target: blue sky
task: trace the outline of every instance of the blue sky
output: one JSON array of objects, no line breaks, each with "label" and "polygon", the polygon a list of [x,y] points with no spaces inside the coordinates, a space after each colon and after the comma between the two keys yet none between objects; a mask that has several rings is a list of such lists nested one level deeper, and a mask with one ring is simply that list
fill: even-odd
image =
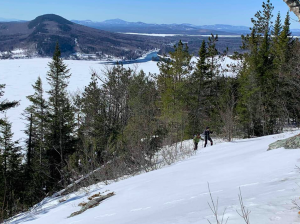
[{"label": "blue sky", "polygon": [[[0,0],[0,17],[5,18],[13,18],[27,20],[31,20],[37,16],[44,14],[51,13],[57,14],[69,19],[74,19],[83,20],[88,19],[96,21],[102,21],[108,19],[120,18],[129,21],[140,21],[150,23],[190,23],[198,25],[225,24],[251,26],[250,19],[254,15],[257,10],[261,9],[262,0],[45,0]],[[272,2],[275,7],[274,14],[280,11],[285,15],[288,9],[283,0],[273,0]],[[292,28],[300,28],[300,24],[292,20]],[[297,19],[293,14],[292,18]]]}]

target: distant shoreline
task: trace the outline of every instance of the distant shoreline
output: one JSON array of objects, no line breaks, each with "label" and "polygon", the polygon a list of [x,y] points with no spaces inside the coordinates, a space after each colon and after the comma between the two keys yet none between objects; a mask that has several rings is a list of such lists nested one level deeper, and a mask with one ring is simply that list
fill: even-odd
[{"label": "distant shoreline", "polygon": [[[201,34],[197,35],[181,34],[160,34],[144,33],[132,33],[126,32],[121,34],[135,35],[150,36],[165,37],[182,36],[201,37],[209,37],[212,35],[203,35]],[[218,37],[227,38],[239,38],[242,36],[240,35],[218,35]]]}]

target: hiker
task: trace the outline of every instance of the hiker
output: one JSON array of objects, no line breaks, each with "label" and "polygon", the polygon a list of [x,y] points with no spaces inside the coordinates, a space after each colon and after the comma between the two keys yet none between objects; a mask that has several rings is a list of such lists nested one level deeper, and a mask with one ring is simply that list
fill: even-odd
[{"label": "hiker", "polygon": [[194,143],[194,147],[195,145],[194,150],[196,150],[198,149],[198,144],[200,140],[203,140],[200,135],[201,134],[196,134],[198,135],[195,135],[193,139]]},{"label": "hiker", "polygon": [[208,126],[207,128],[206,126],[206,130],[204,131],[205,143],[204,147],[206,147],[208,139],[211,143],[211,147],[213,144],[213,142],[210,136],[211,133],[212,135],[213,131],[210,131]]}]

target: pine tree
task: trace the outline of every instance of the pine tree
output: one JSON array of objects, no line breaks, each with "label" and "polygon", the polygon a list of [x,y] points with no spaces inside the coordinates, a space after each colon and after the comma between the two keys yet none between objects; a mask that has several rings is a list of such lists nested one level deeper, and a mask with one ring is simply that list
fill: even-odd
[{"label": "pine tree", "polygon": [[186,98],[187,100],[188,91],[187,80],[190,75],[191,67],[191,56],[188,51],[188,46],[180,41],[174,48],[174,52],[170,52],[170,57],[162,60],[158,64],[160,71],[158,78],[157,76],[158,89],[160,93],[160,98],[161,118],[164,123],[168,126],[167,128],[170,132],[171,141],[177,142],[184,139],[185,135],[187,119],[187,105]]},{"label": "pine tree", "polygon": [[[9,101],[5,99],[1,101],[0,102],[0,112],[2,112],[2,113],[11,108],[15,107],[20,103],[17,101]],[[0,84],[0,98],[3,97],[4,94],[5,84]],[[5,120],[4,122],[3,119],[0,119],[0,125],[3,124],[5,124]]]},{"label": "pine tree", "polygon": [[290,57],[291,46],[293,45],[293,38],[291,37],[292,35],[290,29],[290,16],[288,11],[282,29],[282,30],[279,36],[279,40],[278,42],[279,48],[277,52],[277,53],[279,56],[280,64],[283,65],[288,62],[288,61]]},{"label": "pine tree", "polygon": [[[274,122],[272,114],[272,96],[274,84],[274,70],[273,57],[271,48],[272,44],[271,32],[272,18],[272,13],[273,7],[269,0],[267,2],[262,4],[263,10],[256,13],[254,18],[252,18],[253,28],[251,28],[251,34],[246,36],[242,36],[243,42],[243,49],[247,49],[249,51],[244,54],[244,65],[239,80],[240,85],[239,90],[240,99],[238,104],[238,108],[240,120],[243,124],[248,136],[253,135],[263,135],[274,132]],[[276,23],[276,29],[279,29],[279,17]]]},{"label": "pine tree", "polygon": [[222,83],[220,79],[222,71],[221,70],[221,64],[222,56],[216,47],[218,40],[218,35],[212,35],[208,40],[208,50],[207,54],[208,56],[207,61],[208,67],[208,71],[206,74],[203,90],[204,91],[205,99],[204,110],[207,118],[206,122],[208,122],[207,125],[209,124],[217,128],[218,124],[220,124],[219,115],[218,105],[218,101]]},{"label": "pine tree", "polygon": [[274,57],[274,65],[277,66],[280,62],[280,55],[279,57],[278,53],[280,50],[280,45],[279,43],[280,39],[280,35],[282,31],[281,17],[280,12],[279,12],[276,19],[273,30],[272,31],[272,37],[273,35],[272,42],[272,49]]},{"label": "pine tree", "polygon": [[47,106],[42,85],[42,81],[39,76],[37,80],[32,86],[34,90],[34,94],[27,97],[31,104],[25,109],[24,113],[24,117],[27,122],[25,133],[28,136],[26,142],[27,147],[26,160],[25,178],[26,184],[26,199],[28,204],[31,205],[41,199],[44,195],[43,186],[48,175],[48,171],[47,166],[48,162],[46,157],[45,140],[47,116]]},{"label": "pine tree", "polygon": [[106,149],[109,136],[109,130],[106,119],[108,115],[107,114],[107,105],[105,96],[103,92],[100,88],[98,84],[96,73],[92,73],[91,77],[91,81],[84,91],[80,100],[82,107],[82,119],[81,117],[82,124],[79,130],[81,139],[83,144],[81,152],[81,160],[83,164],[89,164],[93,167],[86,167],[88,168],[94,168],[104,162],[103,154]]},{"label": "pine tree", "polygon": [[189,107],[189,135],[191,136],[202,131],[204,125],[204,121],[209,119],[209,115],[206,112],[206,106],[208,106],[207,89],[204,87],[208,79],[209,67],[208,55],[207,46],[205,40],[203,40],[198,54],[199,57],[196,64],[195,70],[192,75],[190,81],[189,79],[190,91],[189,98],[187,99]]},{"label": "pine tree", "polygon": [[22,178],[21,171],[21,165],[22,159],[21,148],[18,144],[18,141],[12,141],[13,135],[11,128],[11,123],[8,122],[6,117],[4,120],[4,124],[0,126],[0,148],[2,176],[3,179],[1,181],[4,188],[0,196],[3,200],[1,204],[2,204],[2,211],[3,207],[7,212],[6,214],[2,214],[2,219],[9,217],[19,211],[18,203],[18,199],[21,195],[23,187],[22,182],[20,182],[21,176]]},{"label": "pine tree", "polygon": [[67,184],[66,180],[67,176],[66,170],[64,170],[68,156],[74,153],[75,140],[73,136],[75,124],[74,113],[67,92],[68,80],[70,77],[69,70],[61,57],[61,53],[57,42],[52,61],[48,65],[50,70],[47,75],[47,79],[51,89],[47,92],[50,96],[48,101],[49,113],[48,132],[46,137],[47,143],[47,154],[50,165],[50,172],[51,180],[50,187],[54,188],[58,186],[57,181],[63,186]]},{"label": "pine tree", "polygon": [[129,119],[124,131],[124,136],[126,148],[128,149],[128,157],[131,157],[133,161],[146,171],[151,164],[151,160],[154,154],[160,147],[164,136],[164,131],[160,127],[158,117],[159,113],[156,105],[158,94],[154,81],[147,77],[143,71],[140,71],[140,74],[134,75],[130,83],[129,90],[129,98],[128,102],[129,110]]}]

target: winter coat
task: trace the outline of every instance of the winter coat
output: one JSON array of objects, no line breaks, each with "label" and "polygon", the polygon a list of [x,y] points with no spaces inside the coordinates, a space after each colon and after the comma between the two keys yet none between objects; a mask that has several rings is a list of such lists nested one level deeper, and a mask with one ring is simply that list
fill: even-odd
[{"label": "winter coat", "polygon": [[196,136],[193,138],[194,142],[195,143],[199,143],[199,142],[201,138],[201,136],[197,137],[199,136]]},{"label": "winter coat", "polygon": [[210,139],[210,134],[214,133],[212,132],[214,131],[205,130],[204,133],[204,135],[206,139]]}]

